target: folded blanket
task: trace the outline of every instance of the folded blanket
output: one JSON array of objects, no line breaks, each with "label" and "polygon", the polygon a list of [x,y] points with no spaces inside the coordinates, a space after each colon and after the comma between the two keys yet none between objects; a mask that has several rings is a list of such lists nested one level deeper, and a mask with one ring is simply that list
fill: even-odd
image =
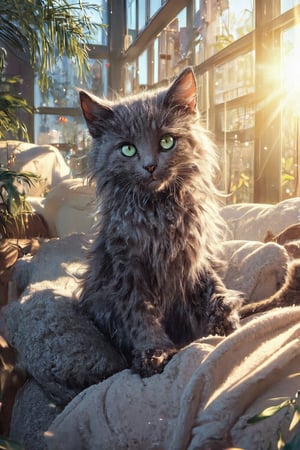
[{"label": "folded blanket", "polygon": [[223,256],[227,264],[227,269],[223,277],[224,282],[227,287],[234,290],[243,291],[248,302],[252,302],[266,298],[270,296],[282,286],[286,276],[289,258],[285,248],[275,243],[270,242],[266,244],[256,241],[228,241],[223,243],[222,250]]},{"label": "folded blanket", "polygon": [[223,339],[203,339],[189,346],[174,357],[162,373],[147,379],[142,379],[126,370],[97,385],[90,387],[74,399],[54,421],[47,435],[47,442],[49,450],[77,450],[162,448],[167,449],[204,449],[208,443],[220,443],[220,449],[230,445],[247,449],[257,449],[276,448],[278,427],[285,434],[289,421],[281,415],[255,425],[247,425],[247,419],[258,413],[264,408],[279,402],[278,398],[285,399],[293,396],[299,388],[300,378],[299,368],[300,360],[300,307],[290,307],[276,310],[252,320],[230,336]]},{"label": "folded blanket", "polygon": [[221,214],[227,223],[230,231],[229,235],[231,239],[242,239],[264,241],[266,236],[270,233],[276,235],[289,226],[298,223],[300,219],[300,201],[299,197],[284,200],[274,205],[266,204],[245,203],[239,204],[234,204],[226,206],[221,209]]}]

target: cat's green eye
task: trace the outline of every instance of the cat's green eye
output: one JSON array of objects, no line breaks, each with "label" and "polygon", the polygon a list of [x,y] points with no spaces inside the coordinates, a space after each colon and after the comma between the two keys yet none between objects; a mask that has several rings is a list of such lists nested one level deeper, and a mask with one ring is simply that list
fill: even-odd
[{"label": "cat's green eye", "polygon": [[175,138],[171,135],[166,135],[162,137],[160,141],[160,147],[162,151],[166,151],[170,150],[174,147],[175,143]]},{"label": "cat's green eye", "polygon": [[134,145],[130,144],[123,144],[120,148],[121,154],[126,157],[131,157],[135,156],[135,155],[137,151]]}]

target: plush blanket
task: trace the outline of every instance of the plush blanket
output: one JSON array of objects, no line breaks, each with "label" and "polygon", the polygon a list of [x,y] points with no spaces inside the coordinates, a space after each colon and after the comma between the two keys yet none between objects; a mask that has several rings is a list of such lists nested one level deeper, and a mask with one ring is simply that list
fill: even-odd
[{"label": "plush blanket", "polygon": [[[5,338],[19,353],[19,364],[29,373],[29,380],[19,392],[13,413],[10,437],[24,444],[26,450],[145,449],[225,448],[231,444],[247,449],[267,449],[269,441],[275,449],[278,428],[287,433],[288,419],[284,413],[254,425],[247,425],[247,418],[258,413],[265,407],[294,395],[298,388],[300,317],[300,307],[281,308],[252,319],[228,338],[210,337],[195,342],[175,355],[162,373],[145,380],[131,373],[124,362],[93,324],[76,312],[76,292],[84,258],[82,247],[84,240],[83,235],[72,235],[62,239],[52,239],[44,243],[33,258],[26,257],[19,260],[16,266],[13,283],[17,301],[11,301],[5,312]],[[257,300],[273,294],[284,282],[288,264],[288,255],[283,247],[274,243],[264,244],[260,242],[232,241],[225,244],[222,250],[228,262],[228,267],[223,276],[229,288],[244,290],[249,300]]]},{"label": "plush blanket", "polygon": [[229,205],[221,208],[221,215],[225,220],[229,228],[228,239],[242,239],[264,241],[269,233],[276,235],[290,225],[297,224],[300,219],[300,201],[299,196],[285,200],[273,205],[269,204],[242,203]]},{"label": "plush blanket", "polygon": [[282,415],[254,425],[247,424],[247,420],[265,408],[295,395],[299,388],[300,378],[299,368],[300,362],[300,307],[272,312],[250,322],[226,339],[214,338],[201,340],[192,344],[174,357],[163,373],[144,380],[126,370],[97,385],[91,387],[75,398],[53,422],[47,434],[49,450],[60,450],[136,449],[166,449],[175,450],[212,448],[206,446],[218,443],[220,449],[232,446],[256,450],[276,447],[278,428],[285,434],[289,424],[289,418]]},{"label": "plush blanket", "polygon": [[70,169],[61,153],[55,146],[44,144],[42,145],[12,140],[8,140],[6,141],[0,141],[0,162],[6,167],[9,159],[11,169],[22,172],[32,172],[41,177],[40,182],[29,188],[27,194],[33,196],[43,196],[46,192],[62,180],[71,177]]}]

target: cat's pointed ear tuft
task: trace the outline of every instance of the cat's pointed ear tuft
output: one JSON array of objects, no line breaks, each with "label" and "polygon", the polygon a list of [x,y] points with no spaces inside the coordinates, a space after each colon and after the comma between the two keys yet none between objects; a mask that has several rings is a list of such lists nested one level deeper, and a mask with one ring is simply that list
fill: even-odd
[{"label": "cat's pointed ear tuft", "polygon": [[87,93],[83,91],[80,91],[79,93],[82,111],[87,122],[91,122],[91,121],[95,120],[96,115],[98,106],[97,105]]},{"label": "cat's pointed ear tuft", "polygon": [[112,116],[112,110],[108,102],[101,101],[96,97],[84,91],[80,91],[79,94],[81,105],[82,111],[88,126],[90,132],[93,137],[101,135],[103,131],[103,126],[105,122],[108,118]]},{"label": "cat's pointed ear tuft", "polygon": [[188,67],[181,72],[181,73],[175,80],[167,92],[166,97],[166,101],[169,103],[175,104],[179,106],[183,106],[193,113],[197,111],[197,87],[195,78],[194,73],[191,67]]}]

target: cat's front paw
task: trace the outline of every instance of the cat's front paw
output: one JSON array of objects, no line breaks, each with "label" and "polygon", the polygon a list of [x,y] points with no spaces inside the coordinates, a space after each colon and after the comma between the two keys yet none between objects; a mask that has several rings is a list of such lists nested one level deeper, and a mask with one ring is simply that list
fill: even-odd
[{"label": "cat's front paw", "polygon": [[133,352],[132,371],[139,374],[142,377],[149,377],[155,374],[162,372],[164,368],[167,363],[177,351],[173,348],[169,349],[162,349],[153,348],[140,351],[135,349]]},{"label": "cat's front paw", "polygon": [[211,298],[207,313],[208,317],[208,324],[207,326],[208,334],[217,335],[221,335],[225,336],[229,334],[238,328],[239,324],[239,311],[243,302],[242,294],[236,291],[229,291],[224,295],[216,294]]}]

